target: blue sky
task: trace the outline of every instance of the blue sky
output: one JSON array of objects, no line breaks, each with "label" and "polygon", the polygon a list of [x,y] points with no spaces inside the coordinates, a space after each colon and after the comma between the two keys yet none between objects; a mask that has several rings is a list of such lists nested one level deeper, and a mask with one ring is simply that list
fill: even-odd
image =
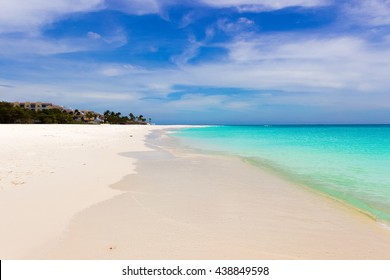
[{"label": "blue sky", "polygon": [[328,123],[390,123],[390,0],[185,0],[12,0],[0,0],[0,101],[47,101],[75,109],[91,109],[101,112],[108,109],[125,113],[143,114],[159,123],[242,124],[294,123],[303,124]]}]

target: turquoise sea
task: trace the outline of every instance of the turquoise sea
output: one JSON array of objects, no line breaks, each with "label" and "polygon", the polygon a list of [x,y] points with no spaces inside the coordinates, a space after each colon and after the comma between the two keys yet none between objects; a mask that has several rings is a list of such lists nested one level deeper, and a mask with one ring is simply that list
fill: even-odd
[{"label": "turquoise sea", "polygon": [[185,145],[208,152],[224,153],[241,157],[253,164],[271,169],[292,180],[317,190],[353,206],[370,215],[378,221],[390,224],[390,125],[311,125],[309,126],[216,126],[180,129],[174,133]]}]

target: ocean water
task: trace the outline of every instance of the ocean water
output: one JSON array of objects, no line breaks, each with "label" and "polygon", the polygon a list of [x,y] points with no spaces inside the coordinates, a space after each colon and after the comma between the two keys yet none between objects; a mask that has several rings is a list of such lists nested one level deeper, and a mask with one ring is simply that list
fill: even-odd
[{"label": "ocean water", "polygon": [[174,136],[179,138],[181,142],[188,146],[208,152],[224,153],[241,157],[253,164],[269,168],[294,181],[310,187],[353,206],[368,214],[379,221],[390,225],[390,125],[359,125],[347,126],[342,125],[324,126],[217,126],[181,129],[174,132]]}]

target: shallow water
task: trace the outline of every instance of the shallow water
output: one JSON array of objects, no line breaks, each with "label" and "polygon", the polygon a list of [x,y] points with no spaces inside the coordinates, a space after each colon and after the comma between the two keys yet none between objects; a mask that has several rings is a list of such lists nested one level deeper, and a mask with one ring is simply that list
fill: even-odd
[{"label": "shallow water", "polygon": [[267,167],[281,173],[291,179],[315,189],[335,198],[343,201],[369,214],[376,219],[389,224],[390,220],[390,125],[334,126],[323,126],[217,126],[197,128],[189,128],[177,130],[173,135],[177,137],[188,146],[210,152],[220,152],[243,157],[253,164]]}]

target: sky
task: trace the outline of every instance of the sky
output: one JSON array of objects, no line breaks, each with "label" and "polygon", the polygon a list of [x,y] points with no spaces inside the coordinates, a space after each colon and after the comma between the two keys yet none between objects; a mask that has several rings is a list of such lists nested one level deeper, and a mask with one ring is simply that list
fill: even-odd
[{"label": "sky", "polygon": [[390,0],[81,0],[0,0],[0,101],[42,101],[55,103],[73,109],[90,109],[101,113],[108,109],[126,115],[131,112],[137,115],[142,114],[158,124],[346,124],[390,123]]}]

